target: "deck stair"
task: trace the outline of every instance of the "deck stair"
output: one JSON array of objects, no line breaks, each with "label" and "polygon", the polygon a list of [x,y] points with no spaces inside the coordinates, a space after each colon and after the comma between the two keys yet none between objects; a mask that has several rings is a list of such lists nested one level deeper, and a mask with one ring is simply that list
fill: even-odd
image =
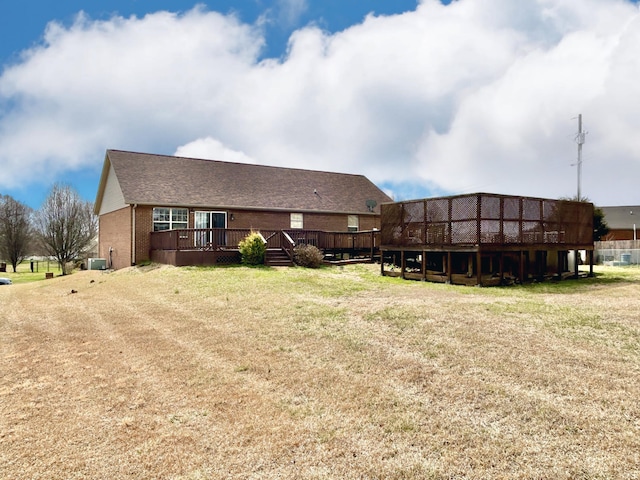
[{"label": "deck stair", "polygon": [[265,265],[270,266],[293,266],[293,263],[283,248],[268,248],[265,255]]}]

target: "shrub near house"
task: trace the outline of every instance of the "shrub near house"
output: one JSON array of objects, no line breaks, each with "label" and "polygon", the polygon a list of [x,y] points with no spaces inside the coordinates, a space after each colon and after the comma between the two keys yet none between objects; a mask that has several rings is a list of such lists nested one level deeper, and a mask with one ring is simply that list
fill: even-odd
[{"label": "shrub near house", "polygon": [[242,263],[249,265],[258,265],[264,263],[266,249],[266,245],[262,235],[256,232],[253,232],[239,242],[239,250],[241,255]]},{"label": "shrub near house", "polygon": [[297,265],[310,268],[317,268],[323,264],[324,255],[318,248],[312,245],[303,244],[295,247],[294,252],[294,260]]}]

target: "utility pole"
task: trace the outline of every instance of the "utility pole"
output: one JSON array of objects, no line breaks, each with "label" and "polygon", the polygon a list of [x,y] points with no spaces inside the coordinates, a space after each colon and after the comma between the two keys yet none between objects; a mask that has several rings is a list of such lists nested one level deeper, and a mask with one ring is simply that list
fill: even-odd
[{"label": "utility pole", "polygon": [[[582,146],[585,142],[585,133],[582,126],[582,114],[578,114],[578,132],[576,136],[576,141],[578,145],[577,170],[577,197],[576,199],[578,202],[582,200],[581,193],[581,178],[582,156]],[[576,249],[574,252],[574,274],[577,279],[579,275],[579,267],[578,269],[580,251]]]},{"label": "utility pole", "polygon": [[583,131],[582,122],[582,114],[578,114],[578,132],[576,136],[576,141],[578,145],[577,170],[577,201],[581,201],[581,178],[582,156],[582,146],[585,142],[585,137],[586,133]]}]

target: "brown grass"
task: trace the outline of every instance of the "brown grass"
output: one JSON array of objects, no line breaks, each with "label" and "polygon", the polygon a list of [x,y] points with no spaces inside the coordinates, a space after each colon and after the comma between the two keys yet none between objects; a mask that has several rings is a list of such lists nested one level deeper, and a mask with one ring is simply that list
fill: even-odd
[{"label": "brown grass", "polygon": [[224,478],[585,478],[640,478],[640,289],[636,276],[608,272],[595,280],[495,289],[428,284],[378,276],[376,265],[318,270],[229,268],[224,269],[138,268],[109,273],[83,272],[47,281],[0,288],[0,478],[160,478],[183,479]]}]

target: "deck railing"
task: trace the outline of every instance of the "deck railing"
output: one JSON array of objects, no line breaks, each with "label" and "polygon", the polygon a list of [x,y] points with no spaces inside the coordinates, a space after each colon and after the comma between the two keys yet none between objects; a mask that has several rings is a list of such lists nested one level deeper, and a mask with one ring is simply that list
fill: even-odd
[{"label": "deck railing", "polygon": [[[278,230],[258,229],[267,242],[267,248],[281,248],[291,255],[294,246],[301,244],[311,244],[324,251],[347,251],[370,252],[372,256],[380,244],[380,232],[376,230],[372,231],[346,232],[329,232],[317,230],[290,229],[286,230]],[[251,233],[252,229],[234,229],[215,228],[211,229],[181,229],[152,232],[150,238],[150,250],[212,250],[237,249],[241,240]]]},{"label": "deck railing", "polygon": [[481,245],[497,247],[506,245],[575,246],[588,246],[593,244],[593,207],[592,203],[488,194],[481,193],[451,197],[432,198],[381,205],[381,229],[384,248],[400,247],[409,248],[416,247],[441,248],[445,249],[454,246],[474,246]]},{"label": "deck railing", "polygon": [[[248,229],[228,229],[215,228],[211,229],[180,229],[152,232],[150,236],[150,250],[207,250],[234,249],[238,248],[239,242],[252,232]],[[268,237],[272,232],[262,231],[263,236]]]}]

